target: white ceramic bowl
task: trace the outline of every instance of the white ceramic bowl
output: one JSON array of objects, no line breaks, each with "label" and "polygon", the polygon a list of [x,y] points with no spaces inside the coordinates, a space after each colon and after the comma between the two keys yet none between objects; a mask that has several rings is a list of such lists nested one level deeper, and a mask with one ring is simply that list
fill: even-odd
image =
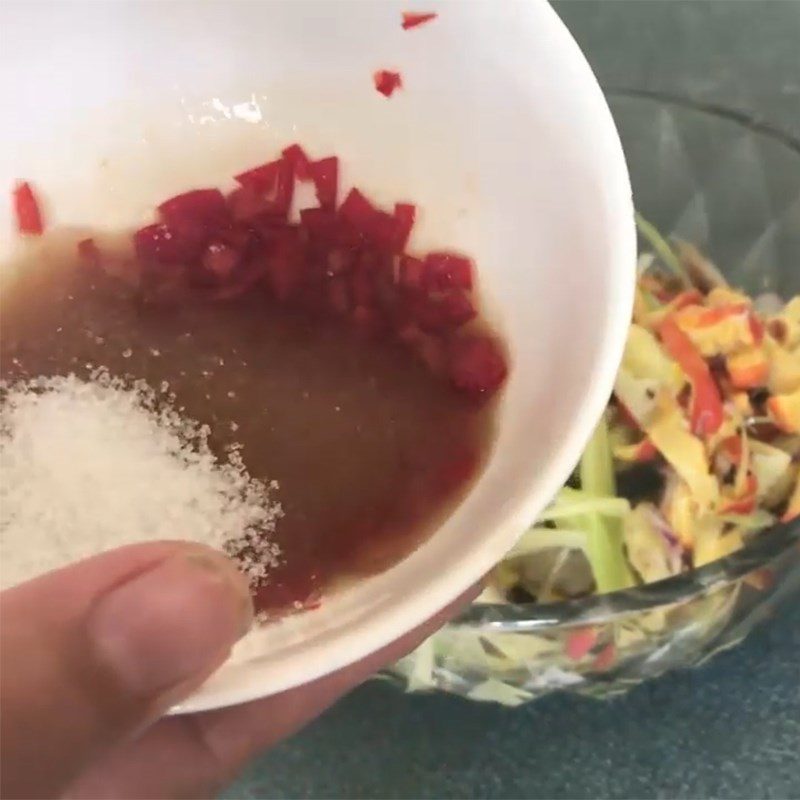
[{"label": "white ceramic bowl", "polygon": [[[426,619],[475,582],[509,547],[555,492],[572,468],[609,394],[626,333],[634,283],[635,242],[629,181],[620,144],[604,98],[577,45],[545,2],[422,3],[441,16],[424,27],[404,32],[399,20],[408,3],[318,0],[279,2],[140,2],[4,3],[0,7],[4,43],[0,56],[0,171],[1,261],[15,245],[8,195],[15,178],[29,179],[41,191],[50,224],[117,228],[143,222],[160,199],[193,186],[228,183],[232,174],[272,157],[281,146],[297,139],[314,155],[340,154],[346,183],[357,183],[380,201],[412,198],[422,210],[415,246],[452,246],[475,256],[489,307],[509,345],[513,369],[504,395],[494,456],[473,491],[431,539],[393,569],[327,598],[320,609],[250,635],[230,660],[183,708],[200,709],[240,702],[307,682],[368,654]],[[383,67],[401,70],[405,88],[387,100],[372,87],[372,72]]]}]

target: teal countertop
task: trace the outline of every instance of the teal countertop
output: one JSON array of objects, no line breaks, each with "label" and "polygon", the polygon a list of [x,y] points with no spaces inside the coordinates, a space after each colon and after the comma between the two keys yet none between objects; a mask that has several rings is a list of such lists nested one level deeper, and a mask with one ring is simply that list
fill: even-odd
[{"label": "teal countertop", "polygon": [[701,669],[676,673],[641,686],[620,699],[604,701],[554,695],[519,710],[476,704],[449,696],[405,696],[381,682],[363,686],[295,738],[256,760],[239,782],[225,793],[228,798],[640,798],[798,798],[800,787],[800,607],[795,607],[755,632],[743,647],[721,655]]}]

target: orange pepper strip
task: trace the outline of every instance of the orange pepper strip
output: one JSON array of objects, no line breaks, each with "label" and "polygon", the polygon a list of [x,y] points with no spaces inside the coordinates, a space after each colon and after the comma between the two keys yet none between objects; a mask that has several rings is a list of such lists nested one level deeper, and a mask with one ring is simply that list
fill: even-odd
[{"label": "orange pepper strip", "polygon": [[719,323],[730,317],[739,315],[749,311],[747,304],[732,304],[710,308],[705,308],[697,317],[692,324],[697,327],[708,327]]},{"label": "orange pepper strip", "polygon": [[753,474],[747,475],[747,482],[744,494],[740,498],[733,499],[723,504],[719,512],[725,514],[747,514],[751,513],[755,510],[756,504],[757,480]]},{"label": "orange pepper strip", "polygon": [[731,463],[738,466],[741,462],[743,453],[742,442],[741,436],[734,435],[726,438],[719,444],[719,449],[724,452]]},{"label": "orange pepper strip", "polygon": [[669,304],[672,311],[677,311],[691,305],[696,305],[702,303],[703,298],[699,291],[695,289],[682,291],[671,300]]},{"label": "orange pepper strip", "polygon": [[770,366],[766,356],[761,348],[751,347],[726,357],[726,368],[732,384],[734,388],[739,389],[755,388],[766,385],[770,371]]}]

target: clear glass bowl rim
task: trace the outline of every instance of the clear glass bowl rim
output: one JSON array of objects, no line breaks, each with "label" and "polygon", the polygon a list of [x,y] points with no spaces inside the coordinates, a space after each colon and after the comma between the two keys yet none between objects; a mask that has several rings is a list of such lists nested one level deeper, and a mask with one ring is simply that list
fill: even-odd
[{"label": "clear glass bowl rim", "polygon": [[[449,624],[449,628],[470,629],[478,631],[519,633],[602,624],[617,618],[690,602],[707,592],[735,582],[757,571],[765,568],[795,547],[800,547],[800,517],[787,523],[780,523],[758,534],[741,549],[728,556],[688,572],[659,581],[611,593],[546,604],[474,604]],[[800,142],[791,134],[741,112],[664,93],[639,91],[605,86],[604,90],[609,99],[634,98],[670,105],[717,118],[749,129],[753,134],[767,136],[800,155]]]},{"label": "clear glass bowl rim", "polygon": [[758,534],[741,549],[730,555],[688,572],[659,581],[605,594],[546,604],[474,604],[449,624],[450,628],[481,630],[489,632],[543,632],[550,629],[602,624],[616,617],[631,615],[688,602],[707,592],[735,582],[759,570],[764,569],[794,548],[800,547],[800,517],[788,522],[780,523]]}]

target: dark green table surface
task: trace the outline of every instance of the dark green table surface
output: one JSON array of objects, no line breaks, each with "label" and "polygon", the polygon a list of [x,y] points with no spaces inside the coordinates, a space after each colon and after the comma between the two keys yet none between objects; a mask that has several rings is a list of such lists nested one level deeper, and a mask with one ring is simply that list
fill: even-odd
[{"label": "dark green table surface", "polygon": [[360,688],[301,734],[256,761],[226,796],[240,798],[306,797],[311,798],[517,798],[800,798],[800,607],[761,627],[740,649],[726,653],[699,670],[676,673],[640,687],[624,697],[608,702],[556,695],[516,710],[476,704],[445,696],[404,696],[386,684],[373,684]]},{"label": "dark green table surface", "polygon": [[[294,739],[257,759],[225,796],[233,798],[307,797],[312,798],[412,797],[585,798],[605,797],[800,798],[800,606],[794,606],[761,628],[741,648],[723,655],[699,670],[668,675],[610,703],[556,695],[518,710],[478,705],[447,696],[406,697],[385,684],[363,686]],[[800,135],[800,2],[708,2],[702,0],[576,1],[555,4],[585,52],[603,85],[675,93],[735,108]]]}]

